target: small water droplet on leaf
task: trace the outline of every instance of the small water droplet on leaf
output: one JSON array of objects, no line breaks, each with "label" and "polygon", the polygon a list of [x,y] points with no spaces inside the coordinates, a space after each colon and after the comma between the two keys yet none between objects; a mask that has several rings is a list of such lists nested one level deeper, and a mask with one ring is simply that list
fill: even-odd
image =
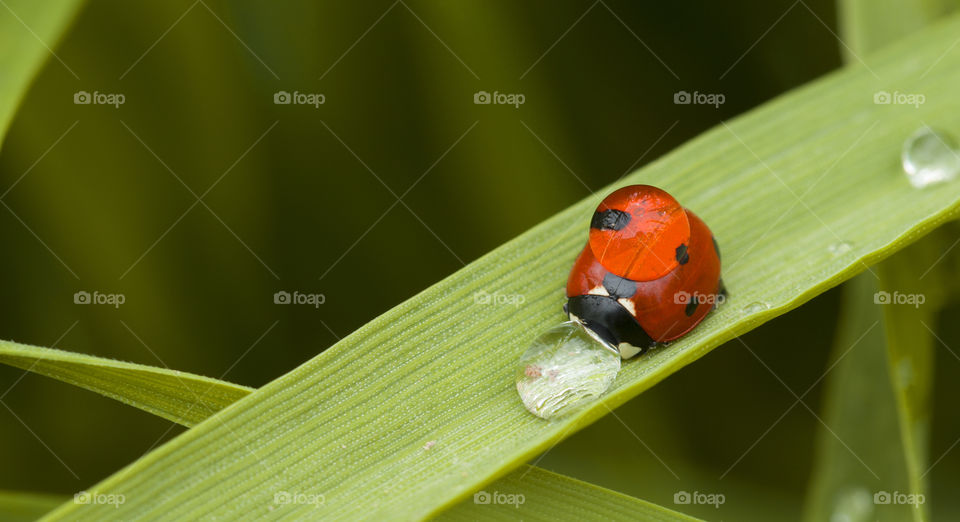
[{"label": "small water droplet on leaf", "polygon": [[917,188],[923,188],[927,186],[952,180],[960,173],[960,157],[955,139],[947,133],[925,126],[918,130],[905,141],[902,151],[901,159],[903,168],[911,184]]},{"label": "small water droplet on leaf", "polygon": [[758,302],[753,302],[747,305],[742,309],[745,314],[754,314],[769,309],[769,305],[767,303],[756,301]]},{"label": "small water droplet on leaf", "polygon": [[835,256],[839,256],[843,254],[847,253],[851,251],[853,247],[852,243],[848,241],[840,241],[833,244],[828,247],[829,252]]}]

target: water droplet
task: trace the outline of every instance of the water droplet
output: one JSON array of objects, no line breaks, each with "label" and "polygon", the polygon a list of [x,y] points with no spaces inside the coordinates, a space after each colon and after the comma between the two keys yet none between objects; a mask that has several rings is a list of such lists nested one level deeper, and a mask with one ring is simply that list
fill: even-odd
[{"label": "water droplet", "polygon": [[828,247],[829,252],[835,256],[839,256],[846,253],[851,251],[853,246],[852,242],[844,241],[840,241],[833,244]]},{"label": "water droplet", "polygon": [[902,165],[911,184],[917,188],[922,188],[932,184],[949,181],[955,178],[960,171],[960,156],[956,142],[949,134],[925,126],[917,131],[905,141],[902,152]]},{"label": "water droplet", "polygon": [[516,378],[517,390],[526,408],[535,415],[547,419],[573,412],[603,394],[613,382],[620,368],[621,358],[617,353],[589,334],[578,322],[565,322],[544,332],[537,337],[521,358]]},{"label": "water droplet", "polygon": [[860,487],[847,489],[837,496],[830,519],[831,522],[865,522],[871,519],[874,509],[874,504],[872,495],[866,488]]},{"label": "water droplet", "polygon": [[765,310],[769,309],[769,304],[762,302],[753,302],[743,308],[743,312],[746,314],[753,314],[761,312]]}]

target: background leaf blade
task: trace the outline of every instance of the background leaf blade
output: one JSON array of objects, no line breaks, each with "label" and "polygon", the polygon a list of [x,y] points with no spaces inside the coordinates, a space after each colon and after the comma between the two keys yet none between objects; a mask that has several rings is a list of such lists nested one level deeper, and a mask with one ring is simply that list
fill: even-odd
[{"label": "background leaf blade", "polygon": [[38,519],[62,503],[66,500],[63,496],[57,495],[26,492],[0,491],[0,518],[8,522],[30,522]]},{"label": "background leaf blade", "polygon": [[26,92],[30,82],[47,59],[58,59],[51,49],[67,27],[83,2],[76,0],[58,0],[41,3],[19,0],[6,0],[0,7],[0,48],[8,50],[0,54],[0,65],[5,73],[0,76],[0,145],[19,104]]},{"label": "background leaf blade", "polygon": [[120,401],[186,426],[192,426],[253,391],[251,388],[179,371],[110,360],[58,350],[25,345],[7,341],[0,341],[0,362],[73,384]]},{"label": "background leaf blade", "polygon": [[909,506],[881,506],[874,503],[874,495],[881,492],[905,491],[910,487],[903,452],[903,442],[899,434],[899,414],[890,377],[882,309],[872,301],[877,290],[876,278],[864,273],[845,285],[842,326],[836,335],[822,416],[825,427],[818,432],[816,457],[804,518],[810,521],[844,517],[848,520],[901,520],[913,517],[914,509]]},{"label": "background leaf blade", "polygon": [[678,512],[603,488],[532,466],[522,467],[493,484],[480,494],[501,493],[505,495],[522,493],[524,502],[516,506],[507,504],[493,505],[475,503],[473,499],[467,500],[440,515],[437,520],[511,520],[520,517],[544,520],[613,520],[688,521],[699,520]]}]

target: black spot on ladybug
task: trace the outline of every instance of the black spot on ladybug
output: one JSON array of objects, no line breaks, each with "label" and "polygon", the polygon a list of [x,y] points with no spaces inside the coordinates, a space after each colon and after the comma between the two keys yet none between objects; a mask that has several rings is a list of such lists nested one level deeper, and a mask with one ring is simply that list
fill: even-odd
[{"label": "black spot on ladybug", "polygon": [[676,248],[676,259],[678,263],[682,265],[686,264],[689,260],[689,255],[687,250],[687,246],[684,244],[682,244]]},{"label": "black spot on ladybug", "polygon": [[620,230],[627,226],[631,219],[631,215],[624,211],[613,209],[609,209],[601,212],[595,212],[591,221],[591,228],[603,230]]},{"label": "black spot on ladybug", "polygon": [[569,297],[568,308],[570,314],[579,318],[582,323],[604,341],[615,347],[624,342],[641,349],[641,354],[656,343],[643,329],[632,315],[614,299],[606,296],[588,295]]},{"label": "black spot on ladybug", "polygon": [[698,307],[699,303],[698,296],[693,294],[690,299],[685,308],[685,313],[688,317],[693,315]]},{"label": "black spot on ladybug", "polygon": [[607,272],[602,282],[604,287],[610,296],[616,299],[632,297],[636,293],[637,285],[634,281],[620,277],[612,273]]},{"label": "black spot on ladybug", "polygon": [[722,257],[720,251],[718,244],[715,238],[716,237],[711,236],[711,237],[715,251],[719,259]]}]

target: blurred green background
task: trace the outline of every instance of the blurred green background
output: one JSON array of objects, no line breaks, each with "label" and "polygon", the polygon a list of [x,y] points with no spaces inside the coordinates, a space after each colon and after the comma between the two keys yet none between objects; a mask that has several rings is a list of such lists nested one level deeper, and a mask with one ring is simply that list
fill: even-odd
[{"label": "blurred green background", "polygon": [[[287,372],[371,319],[542,220],[719,123],[840,66],[835,4],[827,1],[645,3],[635,2],[265,2],[181,1],[147,4],[102,0],[86,4],[59,45],[32,87],[0,152],[0,192],[9,208],[0,210],[2,288],[0,338],[185,370],[257,387]],[[799,512],[810,470],[818,421],[803,408],[792,409],[742,460],[738,460],[793,402],[793,396],[740,343],[734,341],[616,411],[622,420],[609,416],[550,451],[539,465],[668,506],[677,489],[727,493],[725,508],[682,506],[683,511],[711,518],[742,516],[753,503],[793,519]],[[0,488],[71,493],[91,485],[183,430],[167,421],[49,379],[3,367]],[[839,306],[835,290],[743,338],[797,394],[815,382],[826,366]],[[960,433],[949,403],[960,362],[948,357],[938,367],[933,457],[945,453]],[[949,509],[960,454],[947,454],[931,474],[938,511]],[[73,104],[77,91],[123,94],[121,107]],[[673,104],[677,91],[724,94],[721,106]],[[274,104],[276,91],[324,94],[321,106]],[[477,91],[523,94],[522,106],[474,104]],[[77,291],[124,295],[122,306],[74,304]],[[324,295],[318,306],[274,304],[277,291]],[[822,386],[816,386],[804,400],[817,410]],[[955,324],[940,333],[947,343],[960,338]]]}]

